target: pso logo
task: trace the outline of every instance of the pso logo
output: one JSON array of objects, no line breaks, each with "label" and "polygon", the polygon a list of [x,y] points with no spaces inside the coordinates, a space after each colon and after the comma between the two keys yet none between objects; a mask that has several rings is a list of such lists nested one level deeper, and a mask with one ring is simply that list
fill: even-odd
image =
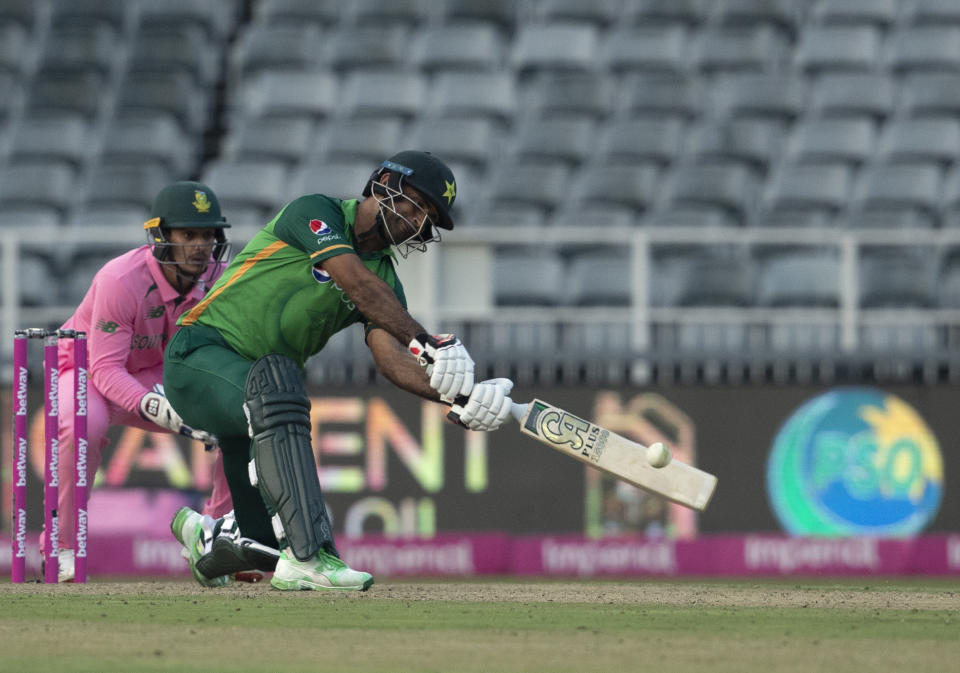
[{"label": "pso logo", "polygon": [[767,463],[767,485],[768,497],[781,524],[788,532],[798,535],[909,535],[923,530],[936,515],[943,493],[943,463],[937,440],[918,413],[909,405],[895,396],[871,388],[853,388],[830,391],[806,402],[783,425],[776,437]]}]

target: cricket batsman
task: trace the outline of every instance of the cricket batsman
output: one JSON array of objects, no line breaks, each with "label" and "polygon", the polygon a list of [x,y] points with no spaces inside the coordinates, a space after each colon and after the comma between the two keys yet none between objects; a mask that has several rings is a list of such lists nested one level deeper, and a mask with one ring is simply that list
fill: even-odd
[{"label": "cricket batsman", "polygon": [[187,551],[193,576],[206,587],[227,584],[230,574],[249,569],[274,570],[271,586],[281,590],[365,590],[374,582],[371,574],[349,568],[339,557],[320,487],[311,439],[310,403],[303,380],[306,359],[320,351],[334,333],[359,322],[379,372],[398,387],[425,398],[447,404],[463,426],[477,431],[496,431],[510,413],[512,382],[505,378],[474,383],[474,363],[463,344],[452,335],[433,336],[407,312],[404,292],[394,266],[394,249],[403,257],[440,240],[440,229],[453,230],[450,212],[458,192],[451,168],[431,153],[411,150],[396,153],[377,168],[362,189],[363,199],[342,200],[317,193],[300,197],[287,204],[238,255],[202,301],[180,318],[181,328],[166,347],[164,381],[167,396],[186,422],[218,435],[236,515],[215,522],[185,507],[176,514],[170,528]]}]

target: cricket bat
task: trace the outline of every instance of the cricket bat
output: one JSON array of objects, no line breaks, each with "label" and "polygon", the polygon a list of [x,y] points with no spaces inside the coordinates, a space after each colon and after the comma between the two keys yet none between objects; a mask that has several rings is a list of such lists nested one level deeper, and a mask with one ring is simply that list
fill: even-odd
[{"label": "cricket bat", "polygon": [[513,403],[512,414],[519,422],[521,431],[550,447],[644,490],[679,504],[702,512],[709,503],[718,482],[716,476],[673,459],[665,467],[655,468],[649,464],[646,457],[646,447],[535,398],[528,404]]}]

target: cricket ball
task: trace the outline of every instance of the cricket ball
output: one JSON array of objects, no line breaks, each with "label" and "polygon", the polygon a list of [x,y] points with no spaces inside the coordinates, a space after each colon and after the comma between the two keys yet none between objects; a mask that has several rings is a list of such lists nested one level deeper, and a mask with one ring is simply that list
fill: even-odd
[{"label": "cricket ball", "polygon": [[646,453],[647,460],[652,467],[656,468],[660,468],[664,467],[670,463],[672,458],[670,450],[661,442],[656,442],[648,447]]}]

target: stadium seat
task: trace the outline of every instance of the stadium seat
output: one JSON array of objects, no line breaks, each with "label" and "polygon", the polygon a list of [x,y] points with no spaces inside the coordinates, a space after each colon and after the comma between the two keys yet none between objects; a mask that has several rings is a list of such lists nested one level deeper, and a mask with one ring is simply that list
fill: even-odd
[{"label": "stadium seat", "polygon": [[157,194],[174,177],[158,164],[121,164],[99,164],[92,169],[84,203],[86,208],[93,208],[127,206],[150,208]]},{"label": "stadium seat", "polygon": [[903,9],[903,18],[906,23],[912,25],[960,25],[960,6],[952,0],[913,0],[905,3]]},{"label": "stadium seat", "polygon": [[443,9],[432,11],[439,12],[445,23],[471,22],[480,21],[494,24],[509,32],[513,32],[516,27],[518,16],[518,8],[515,0],[440,0]]},{"label": "stadium seat", "polygon": [[52,4],[51,24],[58,28],[81,24],[100,23],[108,25],[114,32],[120,33],[124,32],[133,9],[133,4],[124,0],[58,0]]},{"label": "stadium seat", "polygon": [[913,72],[930,72],[935,71],[956,72],[960,71],[960,26],[924,26],[922,27],[904,28],[893,33],[888,51],[887,64],[892,71],[898,74]]},{"label": "stadium seat", "polygon": [[520,76],[543,71],[591,71],[595,69],[595,57],[600,45],[596,28],[590,24],[570,23],[543,24],[523,24],[514,39],[510,62]]},{"label": "stadium seat", "polygon": [[570,185],[569,169],[561,165],[547,165],[525,162],[515,162],[502,165],[492,177],[489,196],[494,202],[507,203],[515,202],[539,207],[546,213],[566,198]]},{"label": "stadium seat", "polygon": [[35,28],[39,18],[47,7],[47,3],[39,2],[36,0],[3,0],[0,4],[0,21],[4,22],[9,21],[16,22],[29,32]]},{"label": "stadium seat", "polygon": [[942,184],[942,171],[937,165],[926,163],[899,163],[873,165],[862,178],[861,185],[853,199],[854,208],[864,210],[915,210],[934,218],[938,218]]},{"label": "stadium seat", "polygon": [[0,203],[0,230],[18,230],[25,234],[29,234],[31,238],[35,237],[37,232],[42,229],[53,230],[64,222],[62,215],[57,211],[49,210],[37,210],[29,206],[5,208]]},{"label": "stadium seat", "polygon": [[430,112],[436,115],[454,117],[474,117],[494,119],[504,122],[511,121],[517,105],[514,79],[511,74],[502,72],[488,73],[459,73],[447,72],[437,75],[426,98]]},{"label": "stadium seat", "polygon": [[879,149],[879,158],[888,162],[938,162],[944,167],[955,162],[960,154],[960,123],[955,117],[926,117],[922,118],[895,120],[886,125]]},{"label": "stadium seat", "polygon": [[837,308],[840,304],[841,272],[840,261],[837,249],[829,248],[810,247],[785,250],[764,254],[761,247],[757,257],[756,301],[759,306],[770,307],[812,307]]},{"label": "stadium seat", "polygon": [[639,117],[629,119],[613,121],[601,126],[598,147],[600,156],[608,159],[622,162],[630,160],[653,161],[663,166],[671,164],[677,157],[682,147],[686,127],[682,119],[667,117]]},{"label": "stadium seat", "polygon": [[285,164],[275,161],[254,161],[233,162],[226,160],[217,160],[204,167],[202,181],[213,189],[219,198],[223,212],[228,215],[233,207],[259,208],[265,213],[269,211],[275,212],[283,204],[287,183],[288,170]]},{"label": "stadium seat", "polygon": [[103,77],[92,71],[72,74],[41,71],[31,80],[27,115],[32,116],[55,112],[77,112],[92,121],[106,103],[103,94],[105,83]]},{"label": "stadium seat", "polygon": [[898,352],[911,354],[935,351],[940,347],[935,325],[919,324],[868,324],[861,326],[858,330],[858,345],[864,352],[877,352],[881,353]]},{"label": "stadium seat", "polygon": [[327,36],[324,50],[318,50],[316,45],[309,45],[308,49],[325,55],[324,64],[339,72],[347,72],[364,69],[378,72],[384,70],[401,70],[408,58],[411,39],[409,30],[402,25],[380,26],[363,25],[356,26],[339,26]]},{"label": "stadium seat", "polygon": [[787,163],[774,173],[767,185],[763,200],[763,209],[769,212],[803,210],[815,210],[835,214],[845,208],[849,200],[853,184],[853,172],[849,166],[842,164],[809,164]]},{"label": "stadium seat", "polygon": [[779,68],[785,64],[790,53],[787,41],[783,33],[770,26],[762,25],[750,28],[729,28],[703,31],[696,54],[696,63],[700,70],[706,73],[713,73],[731,71],[744,71],[761,72]]},{"label": "stadium seat", "polygon": [[648,115],[676,116],[691,119],[701,114],[704,106],[704,89],[697,77],[689,76],[684,77],[641,73],[626,75],[622,85],[626,93],[626,114],[635,116]]},{"label": "stadium seat", "polygon": [[427,20],[431,15],[433,8],[431,0],[391,0],[385,3],[381,0],[351,0],[351,21],[356,24],[378,26],[395,26],[399,25],[414,26]]},{"label": "stadium seat", "polygon": [[880,29],[885,30],[896,23],[901,4],[896,0],[823,0],[811,6],[810,19],[815,23],[826,25],[869,26]]},{"label": "stadium seat", "polygon": [[739,221],[745,222],[748,210],[754,206],[760,182],[754,172],[737,162],[713,160],[679,165],[666,192],[666,203],[673,205],[695,205],[704,204],[724,209]]},{"label": "stadium seat", "polygon": [[119,229],[134,230],[140,229],[145,222],[150,218],[150,209],[142,205],[116,204],[118,205],[103,204],[105,205],[87,207],[73,214],[68,223],[69,226],[78,228],[89,227],[115,227]]},{"label": "stadium seat", "polygon": [[808,26],[802,32],[795,53],[796,65],[808,74],[814,74],[831,71],[872,71],[880,61],[882,37],[878,30],[869,26],[848,27],[844,26]]},{"label": "stadium seat", "polygon": [[939,218],[937,213],[909,208],[897,207],[891,207],[883,203],[877,205],[858,210],[854,210],[846,215],[842,225],[852,229],[897,229],[901,230],[920,229],[929,229],[936,226]]},{"label": "stadium seat", "polygon": [[339,102],[339,86],[337,78],[329,72],[303,72],[287,70],[264,72],[244,83],[239,98],[234,102],[233,114],[245,118],[273,117],[280,118],[301,118],[316,120],[324,118],[336,110]]},{"label": "stadium seat", "polygon": [[117,37],[115,31],[106,24],[78,24],[69,27],[55,29],[48,36],[41,58],[40,68],[48,72],[69,73],[92,71],[104,77],[110,74],[118,56],[117,47]]},{"label": "stadium seat", "polygon": [[593,122],[587,119],[569,118],[544,119],[529,118],[518,124],[512,136],[508,142],[511,154],[522,160],[550,162],[558,161],[570,166],[576,166],[593,154],[596,144],[596,134]]},{"label": "stadium seat", "polygon": [[568,73],[546,72],[539,75],[526,85],[525,89],[529,94],[529,101],[526,106],[527,110],[545,118],[553,115],[590,117],[596,119],[607,118],[614,110],[614,102],[618,92],[613,78],[596,76],[590,73]]},{"label": "stadium seat", "polygon": [[422,74],[407,72],[392,72],[376,70],[366,71],[358,70],[348,75],[342,85],[342,96],[339,102],[343,114],[351,116],[384,117],[401,117],[408,120],[420,113],[427,97],[428,83]]},{"label": "stadium seat", "polygon": [[450,70],[465,71],[493,71],[501,68],[505,60],[505,42],[500,31],[494,25],[484,24],[436,26],[425,27],[415,33],[410,62],[428,74]]},{"label": "stadium seat", "polygon": [[54,211],[62,215],[71,207],[74,197],[76,172],[67,162],[57,161],[21,163],[7,166],[0,170],[0,210],[32,208]]},{"label": "stadium seat", "polygon": [[946,226],[960,226],[960,219],[957,218],[960,213],[960,167],[956,166],[946,172],[944,179],[942,205],[944,210],[945,218],[943,224]]},{"label": "stadium seat", "polygon": [[237,22],[239,3],[216,0],[139,0],[140,18],[140,27],[145,30],[161,30],[175,26],[194,25],[201,26],[213,42],[223,43]]},{"label": "stadium seat", "polygon": [[937,282],[938,294],[938,308],[960,309],[960,258],[954,249],[953,254],[945,255],[939,274]]},{"label": "stadium seat", "polygon": [[543,227],[547,221],[542,209],[533,205],[521,206],[514,204],[501,204],[483,199],[474,199],[475,204],[462,205],[458,200],[455,208],[459,211],[455,221],[457,227],[463,226],[480,228],[485,227],[507,227],[525,229]]},{"label": "stadium seat", "polygon": [[22,26],[13,22],[2,22],[0,26],[0,72],[7,72],[18,76],[22,74],[27,65],[27,50],[29,43],[27,30]]},{"label": "stadium seat", "polygon": [[634,209],[639,214],[653,207],[659,195],[661,183],[660,169],[657,165],[632,162],[618,164],[604,163],[596,165],[590,165],[583,168],[581,181],[575,192],[581,203],[600,203],[608,205],[623,206]]},{"label": "stadium seat", "polygon": [[493,266],[493,291],[496,306],[556,306],[566,303],[567,293],[567,275],[565,267],[560,256],[555,250],[545,247],[526,248],[520,245],[496,250]]},{"label": "stadium seat", "polygon": [[214,86],[219,70],[219,53],[215,44],[210,43],[202,30],[198,26],[187,25],[179,27],[172,27],[159,32],[141,32],[132,39],[130,59],[128,65],[129,73],[150,74],[172,72],[183,72],[189,75],[194,83],[206,87]]},{"label": "stadium seat", "polygon": [[568,303],[577,306],[630,306],[632,302],[632,279],[630,251],[616,248],[612,249],[600,248],[573,254],[569,259],[566,280],[568,287]]},{"label": "stadium seat", "polygon": [[252,76],[264,71],[285,70],[298,70],[307,71],[319,69],[323,61],[324,51],[323,47],[329,37],[317,26],[312,24],[296,25],[273,25],[251,24],[238,38],[231,51],[231,80],[234,85],[239,85]]},{"label": "stadium seat", "polygon": [[587,3],[580,0],[540,0],[538,7],[540,17],[546,22],[560,22],[565,21],[591,23],[600,28],[604,28],[620,21],[623,13],[622,3],[617,0],[593,0]]},{"label": "stadium seat", "polygon": [[753,118],[735,118],[725,121],[708,122],[696,128],[689,136],[687,154],[697,160],[730,160],[742,163],[758,171],[765,173],[773,161],[780,153],[784,135],[784,123],[775,119]]},{"label": "stadium seat", "polygon": [[629,22],[641,25],[649,25],[653,24],[668,25],[676,24],[685,26],[689,28],[695,28],[707,21],[711,3],[707,0],[637,0],[625,5],[623,10]]},{"label": "stadium seat", "polygon": [[59,287],[62,283],[57,280],[61,277],[60,270],[48,256],[32,252],[24,252],[17,261],[20,296],[20,303],[27,307],[54,306],[58,305],[60,291]]},{"label": "stadium seat", "polygon": [[193,173],[198,156],[196,145],[188,137],[173,117],[162,113],[152,115],[146,114],[118,117],[112,120],[108,127],[102,150],[102,157],[104,161],[112,163],[159,163],[174,175],[188,175]]},{"label": "stadium seat", "polygon": [[911,73],[904,78],[901,96],[903,112],[909,116],[929,116],[960,115],[960,73]]},{"label": "stadium seat", "polygon": [[67,161],[77,170],[81,169],[97,150],[96,144],[90,142],[90,124],[84,117],[76,113],[63,113],[22,119],[13,140],[10,152],[10,159],[15,162],[31,161],[60,160]]},{"label": "stadium seat", "polygon": [[791,35],[797,33],[802,19],[802,9],[805,3],[797,0],[717,0],[715,7],[715,18],[721,25],[738,26],[754,26],[760,24],[766,24],[774,26]]},{"label": "stadium seat", "polygon": [[622,28],[609,31],[604,37],[598,61],[601,67],[615,74],[634,72],[661,73],[681,75],[690,67],[690,37],[684,27],[678,25],[653,27],[647,26]]},{"label": "stadium seat", "polygon": [[718,77],[712,88],[713,109],[734,116],[765,117],[788,121],[792,121],[799,116],[803,109],[805,100],[805,92],[803,80],[794,76],[778,74],[738,73]]},{"label": "stadium seat", "polygon": [[280,160],[290,165],[308,156],[314,144],[314,124],[312,120],[305,118],[286,119],[267,117],[247,119],[231,130],[225,140],[224,157],[240,161]]},{"label": "stadium seat", "polygon": [[260,0],[255,7],[254,22],[270,24],[280,24],[303,25],[307,24],[322,25],[332,25],[337,24],[341,17],[342,7],[340,0]]},{"label": "stadium seat", "polygon": [[378,164],[372,164],[368,161],[355,161],[334,163],[306,161],[293,169],[286,187],[278,190],[277,195],[284,201],[289,201],[303,195],[319,193],[336,198],[347,199],[359,198],[367,182]]},{"label": "stadium seat", "polygon": [[826,228],[833,225],[833,218],[831,214],[822,210],[813,210],[801,208],[796,209],[784,208],[774,211],[759,209],[753,213],[750,225],[774,228]]},{"label": "stadium seat", "polygon": [[146,75],[127,78],[121,86],[118,96],[116,110],[118,114],[154,114],[162,112],[172,115],[191,134],[201,133],[207,123],[212,110],[212,92],[194,85],[190,77],[184,73],[173,72],[166,74]]},{"label": "stadium seat", "polygon": [[826,73],[814,79],[811,89],[810,112],[822,116],[850,116],[867,117],[879,122],[884,120],[893,112],[895,96],[893,79],[885,74],[855,73]]},{"label": "stadium seat", "polygon": [[859,305],[863,308],[932,308],[936,303],[937,264],[930,263],[936,257],[931,250],[921,246],[911,247],[885,247],[861,247],[859,263]]},{"label": "stadium seat", "polygon": [[669,247],[664,250],[655,245],[652,249],[649,295],[651,306],[673,307],[714,306],[749,306],[752,302],[752,270],[749,258],[742,250],[708,246],[702,246],[694,250]]},{"label": "stadium seat", "polygon": [[318,130],[317,155],[328,157],[331,161],[338,162],[354,160],[369,161],[371,169],[396,152],[401,143],[401,132],[404,124],[398,119],[356,118],[337,118],[320,124]]},{"label": "stadium seat", "polygon": [[464,162],[475,168],[484,169],[491,158],[499,153],[498,145],[501,135],[496,123],[488,119],[458,119],[436,118],[422,115],[416,120],[409,137],[410,146],[420,148],[435,153],[446,161],[457,161]]},{"label": "stadium seat", "polygon": [[876,131],[872,121],[865,118],[827,118],[806,119],[795,126],[788,142],[788,154],[792,160],[801,163],[828,163],[841,162],[856,168],[870,159],[876,147]]}]

